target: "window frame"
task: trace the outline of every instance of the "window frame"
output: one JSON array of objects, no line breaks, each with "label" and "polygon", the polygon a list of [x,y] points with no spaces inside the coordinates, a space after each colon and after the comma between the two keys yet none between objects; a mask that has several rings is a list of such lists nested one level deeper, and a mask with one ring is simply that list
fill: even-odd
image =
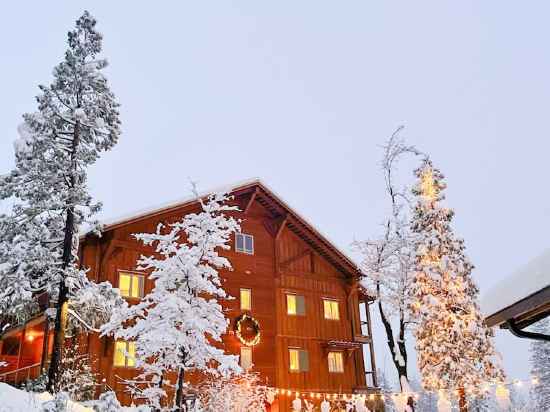
[{"label": "window frame", "polygon": [[[306,316],[306,311],[305,296],[297,293],[291,292],[284,292],[285,296],[286,314],[288,316]],[[290,314],[289,309],[289,297],[294,297],[294,308],[295,312]],[[302,314],[299,310],[300,304],[298,303],[299,299],[300,298],[301,298],[303,302],[303,312]]]},{"label": "window frame", "polygon": [[[253,305],[252,298],[252,288],[242,287],[239,290],[239,302],[240,310],[242,311],[246,311],[251,312],[252,310]],[[243,308],[242,302],[243,303],[242,295],[243,291],[248,291],[249,295],[248,300],[249,298],[249,307],[247,308]]]},{"label": "window frame", "polygon": [[[131,341],[119,340],[115,340],[113,345],[114,351],[113,349],[112,366],[115,368],[135,368],[135,342]],[[125,352],[131,355],[130,347],[133,343],[133,357],[126,356],[126,354],[117,350],[117,343],[123,343],[125,347]],[[118,351],[124,357],[124,365],[117,365],[115,362]],[[130,366],[129,361],[133,363]]]},{"label": "window frame", "polygon": [[[237,253],[241,253],[249,255],[254,255],[255,247],[254,249],[255,244],[253,235],[241,232],[237,232],[236,234],[235,232],[235,250]],[[251,247],[250,252],[248,249],[247,251],[246,242],[247,244],[246,239],[249,238],[251,242]],[[242,238],[242,248],[238,248],[238,241],[237,239],[240,235]]]},{"label": "window frame", "polygon": [[[288,365],[288,369],[290,373],[305,373],[309,372],[309,350],[299,347],[288,347],[288,354],[289,358]],[[298,369],[292,369],[292,357],[291,352],[295,352],[297,357],[296,358]],[[305,357],[307,358],[307,370],[300,360],[302,358],[301,353],[306,353]]]},{"label": "window frame", "polygon": [[[123,269],[117,269],[117,286],[119,290],[122,297],[126,299],[134,300],[138,300],[142,299],[145,295],[145,278],[146,280],[145,274],[138,272],[125,270]],[[129,275],[130,279],[129,293],[133,292],[132,291],[133,280],[137,278],[139,283],[139,295],[141,296],[136,297],[129,295],[123,295],[120,285],[121,274]]]},{"label": "window frame", "polygon": [[[253,368],[253,348],[248,346],[242,345],[240,348],[239,360],[239,364],[243,370],[247,371]],[[249,353],[249,359],[250,363],[246,369],[243,363],[243,349],[246,353],[247,350]]]},{"label": "window frame", "polygon": [[[327,355],[327,360],[328,372],[331,373],[343,373],[345,372],[344,361],[344,355],[342,351],[338,351],[332,350],[334,351],[329,351]],[[331,363],[331,355],[338,355],[339,361],[340,359],[340,365],[339,363],[335,361]],[[339,366],[337,365],[341,366],[341,370],[331,370],[331,366]]]},{"label": "window frame", "polygon": [[[323,305],[323,316],[325,320],[335,321],[339,321],[341,320],[340,309],[340,302],[338,299],[334,298],[323,297],[322,299]],[[334,312],[332,306],[328,306],[330,307],[330,317],[327,317],[326,305],[327,301],[330,304],[336,304],[337,312],[337,316],[333,318]]]}]

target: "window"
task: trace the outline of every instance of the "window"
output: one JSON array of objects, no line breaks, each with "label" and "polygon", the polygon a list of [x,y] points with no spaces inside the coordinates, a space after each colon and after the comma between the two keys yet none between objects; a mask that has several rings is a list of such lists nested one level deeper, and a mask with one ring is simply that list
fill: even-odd
[{"label": "window", "polygon": [[339,302],[335,300],[333,300],[323,299],[324,311],[324,317],[325,319],[334,320],[338,320],[340,319],[339,314]]},{"label": "window", "polygon": [[288,315],[294,315],[305,316],[305,300],[303,296],[291,294],[286,294],[287,312]]},{"label": "window", "polygon": [[144,276],[138,274],[127,272],[119,272],[119,288],[120,292],[123,297],[134,298],[139,298],[143,297],[144,283]]},{"label": "window", "polygon": [[242,346],[240,350],[240,366],[245,370],[249,370],[252,366],[252,348],[247,346]]},{"label": "window", "polygon": [[236,241],[235,250],[238,252],[248,254],[254,254],[254,240],[252,235],[240,233],[236,233],[235,237]]},{"label": "window", "polygon": [[329,372],[334,373],[344,373],[343,356],[342,352],[329,352],[328,357],[328,366]]},{"label": "window", "polygon": [[289,370],[292,372],[307,372],[309,369],[309,360],[308,353],[306,350],[294,348],[289,348]]},{"label": "window", "polygon": [[135,367],[135,342],[116,341],[113,361],[113,365],[116,367]]},{"label": "window", "polygon": [[249,289],[240,289],[240,306],[241,310],[246,311],[251,311],[251,290]]}]

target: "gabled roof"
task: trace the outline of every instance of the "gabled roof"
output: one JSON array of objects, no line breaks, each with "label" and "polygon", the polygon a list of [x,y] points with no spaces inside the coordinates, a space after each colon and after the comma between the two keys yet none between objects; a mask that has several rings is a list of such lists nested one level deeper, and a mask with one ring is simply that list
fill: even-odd
[{"label": "gabled roof", "polygon": [[517,322],[519,326],[527,326],[539,319],[550,314],[550,248],[513,273],[498,284],[485,295],[482,301],[482,309],[486,316],[486,323],[490,326],[502,325],[509,320]]},{"label": "gabled roof", "polygon": [[[356,277],[360,275],[360,270],[353,260],[308,221],[292,208],[264,182],[256,178],[212,189],[199,194],[202,199],[212,193],[223,192],[238,195],[250,194],[255,196],[254,200],[260,203],[273,215],[274,219],[280,219],[280,222],[310,245],[313,249],[350,277]],[[190,196],[141,210],[112,219],[106,219],[100,223],[101,231],[105,232],[145,219],[170,212],[183,207],[197,202],[197,197]]]}]

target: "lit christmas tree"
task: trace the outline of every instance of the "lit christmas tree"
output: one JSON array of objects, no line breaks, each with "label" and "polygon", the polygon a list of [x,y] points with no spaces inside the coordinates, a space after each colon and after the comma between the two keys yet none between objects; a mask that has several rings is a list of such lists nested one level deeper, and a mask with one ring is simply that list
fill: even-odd
[{"label": "lit christmas tree", "polygon": [[411,289],[412,307],[418,318],[418,326],[415,331],[419,369],[421,373],[423,386],[426,390],[455,389],[459,390],[461,411],[467,410],[466,394],[480,394],[484,383],[491,381],[501,381],[504,377],[492,341],[492,331],[484,326],[478,303],[478,289],[471,277],[473,266],[466,256],[464,242],[454,234],[451,225],[454,212],[440,205],[444,198],[443,191],[446,187],[443,174],[432,166],[430,159],[425,159],[420,168],[414,171],[419,181],[413,189],[417,201],[410,227],[415,234],[416,268],[413,285]]}]

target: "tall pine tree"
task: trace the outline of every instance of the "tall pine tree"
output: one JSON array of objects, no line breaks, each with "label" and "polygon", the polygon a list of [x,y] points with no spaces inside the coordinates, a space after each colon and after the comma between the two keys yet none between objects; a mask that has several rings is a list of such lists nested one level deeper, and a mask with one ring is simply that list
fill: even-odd
[{"label": "tall pine tree", "polygon": [[[531,372],[534,383],[531,389],[531,397],[533,405],[533,410],[538,410],[543,411],[550,410],[550,343],[546,342],[532,340],[530,347],[530,352]],[[533,331],[544,334],[550,334],[550,318],[546,318],[533,325]]]},{"label": "tall pine tree", "polygon": [[0,196],[4,199],[11,197],[15,199],[13,212],[0,218],[0,258],[4,262],[0,276],[0,287],[8,283],[11,287],[1,296],[4,306],[13,302],[25,306],[37,291],[47,291],[55,303],[56,312],[53,349],[49,372],[48,391],[55,391],[60,375],[59,367],[64,339],[63,334],[62,313],[70,297],[88,284],[85,273],[77,267],[78,227],[85,222],[90,222],[91,217],[101,206],[93,202],[87,188],[87,168],[97,160],[101,152],[113,148],[120,134],[118,104],[108,86],[103,70],[108,61],[98,58],[102,48],[102,35],[95,30],[96,20],[86,11],[76,22],[76,27],[68,33],[68,46],[63,60],[53,69],[54,81],[48,86],[40,86],[37,112],[23,115],[24,122],[19,129],[21,137],[16,142],[16,167],[10,174],[0,179]]},{"label": "tall pine tree", "polygon": [[423,387],[428,390],[449,389],[458,389],[461,393],[461,411],[467,410],[465,393],[478,393],[484,382],[503,380],[503,372],[497,361],[497,356],[492,341],[492,331],[484,326],[478,303],[478,289],[472,280],[471,273],[474,267],[466,256],[464,242],[454,234],[450,224],[455,212],[440,205],[444,198],[443,192],[446,187],[442,173],[434,167],[429,159],[425,159],[420,167],[415,172],[418,181],[413,190],[416,200],[416,204],[410,227],[415,234],[416,268],[412,289],[412,307],[418,317],[418,324],[415,333],[419,369],[421,374]]}]

